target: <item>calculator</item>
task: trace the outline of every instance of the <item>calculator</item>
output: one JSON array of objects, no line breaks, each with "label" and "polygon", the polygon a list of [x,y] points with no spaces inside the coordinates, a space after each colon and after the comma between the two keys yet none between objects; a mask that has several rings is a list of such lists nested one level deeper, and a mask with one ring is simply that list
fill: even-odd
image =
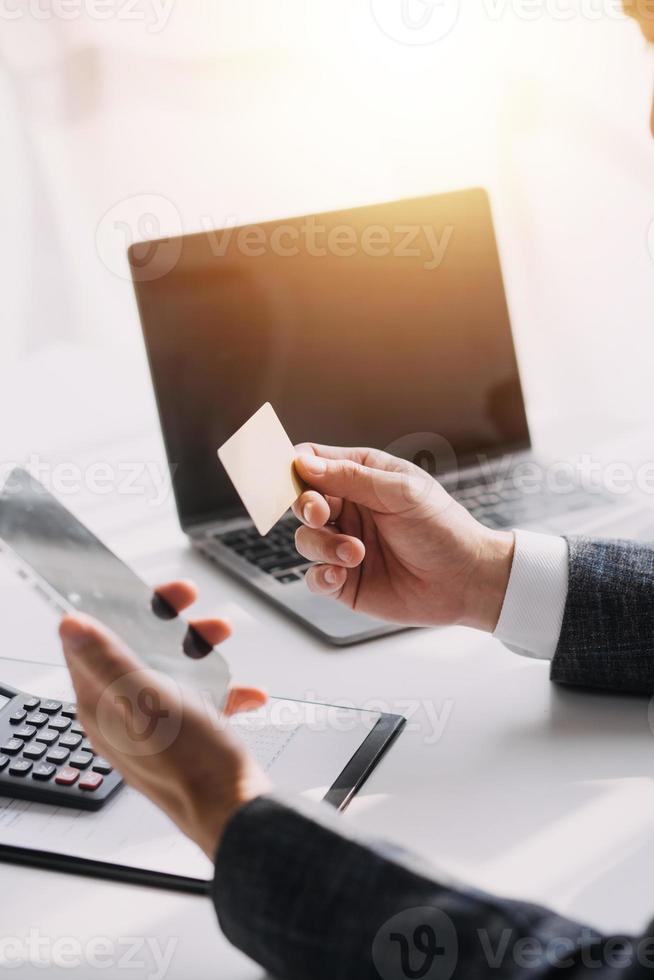
[{"label": "calculator", "polygon": [[95,753],[78,721],[74,704],[43,698],[0,684],[0,795],[31,800],[38,802],[94,810],[100,809],[124,782],[106,760]]}]

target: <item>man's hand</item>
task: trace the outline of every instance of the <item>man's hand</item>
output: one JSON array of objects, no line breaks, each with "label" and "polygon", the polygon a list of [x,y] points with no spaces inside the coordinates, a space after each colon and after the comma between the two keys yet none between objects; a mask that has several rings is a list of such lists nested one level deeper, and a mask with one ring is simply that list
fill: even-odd
[{"label": "man's hand", "polygon": [[379,451],[304,444],[295,448],[298,454],[295,465],[299,475],[312,489],[302,493],[293,510],[304,525],[296,533],[296,548],[307,559],[321,563],[307,572],[306,581],[312,591],[338,599],[353,609],[394,622],[415,625],[463,624],[492,632],[496,626],[509,579],[514,543],[512,533],[493,531],[480,524],[425,471],[412,464]]},{"label": "man's hand", "polygon": [[623,6],[626,14],[637,21],[645,38],[650,42],[654,41],[654,0],[623,0]]},{"label": "man's hand", "polygon": [[[79,718],[94,749],[109,760],[127,782],[148,796],[213,860],[226,822],[241,805],[271,789],[268,779],[216,715],[193,692],[185,691],[169,678],[146,667],[105,628],[89,618],[76,615],[63,617],[59,631],[76,693]],[[156,593],[178,612],[196,600],[196,589],[188,583],[176,582],[159,588]],[[259,689],[233,688],[230,693],[225,714],[258,707],[267,699]],[[208,619],[191,623],[212,646],[230,635],[225,621]]]}]

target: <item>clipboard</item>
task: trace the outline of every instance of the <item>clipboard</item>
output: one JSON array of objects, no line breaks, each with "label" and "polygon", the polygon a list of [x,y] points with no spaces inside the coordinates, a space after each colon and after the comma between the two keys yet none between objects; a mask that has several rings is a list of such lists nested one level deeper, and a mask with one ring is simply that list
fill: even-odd
[{"label": "clipboard", "polygon": [[[11,845],[0,841],[0,861],[134,884],[161,888],[194,894],[209,894],[212,879],[206,879],[169,873],[102,860],[95,860],[59,853],[45,849]],[[381,713],[376,722],[322,798],[323,802],[341,811],[345,809],[366,781],[406,724],[406,719],[400,715]],[[97,811],[93,816],[103,811]]]}]

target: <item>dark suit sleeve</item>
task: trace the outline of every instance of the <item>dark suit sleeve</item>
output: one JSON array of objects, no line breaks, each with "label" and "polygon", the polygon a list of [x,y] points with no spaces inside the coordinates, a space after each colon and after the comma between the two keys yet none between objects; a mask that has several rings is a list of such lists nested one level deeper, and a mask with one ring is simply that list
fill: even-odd
[{"label": "dark suit sleeve", "polygon": [[569,585],[560,638],[552,663],[551,677],[556,682],[620,691],[653,694],[654,690],[654,549],[625,541],[604,541],[572,536],[569,540]]},{"label": "dark suit sleeve", "polygon": [[647,935],[633,941],[625,937],[603,937],[595,931],[533,905],[509,901],[444,884],[423,861],[385,845],[358,839],[348,829],[347,821],[324,804],[287,806],[271,797],[262,797],[241,808],[229,823],[218,851],[212,897],[226,938],[278,978],[293,980],[402,980],[412,977],[428,980],[456,978],[531,980],[622,980],[654,976],[654,940]]}]

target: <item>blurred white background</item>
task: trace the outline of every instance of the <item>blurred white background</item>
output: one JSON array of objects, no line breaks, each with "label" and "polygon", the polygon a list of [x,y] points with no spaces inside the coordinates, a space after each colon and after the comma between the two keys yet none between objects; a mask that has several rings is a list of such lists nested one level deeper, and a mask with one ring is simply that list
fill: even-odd
[{"label": "blurred white background", "polygon": [[[62,425],[75,427],[110,416],[128,427],[151,426],[155,417],[124,250],[133,239],[482,184],[491,189],[530,415],[536,427],[551,420],[600,416],[625,425],[654,418],[651,377],[654,360],[654,261],[647,244],[654,211],[654,147],[648,129],[652,58],[635,25],[622,16],[617,0],[488,0],[458,5],[456,0],[412,1],[413,30],[403,25],[401,0],[67,0],[4,0],[0,14],[0,97],[3,125],[0,246],[3,275],[3,318],[0,374],[5,456],[46,447]],[[74,392],[73,407],[62,419],[55,404]],[[96,351],[97,377],[84,351]]]}]

